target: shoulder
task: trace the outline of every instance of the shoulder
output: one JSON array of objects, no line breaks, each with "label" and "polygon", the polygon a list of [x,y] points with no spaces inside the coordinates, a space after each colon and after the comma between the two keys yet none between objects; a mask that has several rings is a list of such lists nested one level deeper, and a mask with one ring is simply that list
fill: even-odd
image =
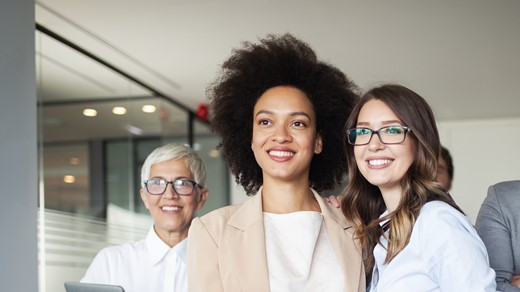
[{"label": "shoulder", "polygon": [[466,216],[445,202],[439,201],[432,201],[427,203],[422,207],[414,228],[426,229],[424,233],[428,233],[433,235],[442,237],[442,234],[448,235],[450,231],[457,230],[464,232],[468,232],[472,234],[475,232],[472,224]]},{"label": "shoulder", "polygon": [[196,217],[193,221],[198,221],[203,224],[207,226],[219,226],[225,224],[236,212],[240,207],[242,205],[231,205],[214,210],[200,217]]},{"label": "shoulder", "polygon": [[419,216],[419,218],[430,219],[434,219],[442,221],[459,221],[465,224],[471,224],[468,218],[462,213],[456,209],[451,206],[447,203],[440,201],[430,201],[425,204],[421,209]]},{"label": "shoulder", "polygon": [[127,258],[131,255],[136,254],[142,252],[146,248],[144,239],[139,241],[126,243],[106,247],[99,251],[96,258],[103,259],[108,259]]},{"label": "shoulder", "polygon": [[520,222],[520,216],[518,216],[518,210],[520,207],[520,181],[505,181],[490,186],[486,197],[483,201],[477,216],[476,225],[480,232],[484,232],[487,227],[497,228],[495,227],[505,226],[509,229],[513,226],[519,225],[515,222]]},{"label": "shoulder", "polygon": [[444,249],[448,246],[460,245],[462,246],[466,244],[473,245],[480,245],[480,239],[475,229],[469,219],[463,214],[445,202],[437,201],[433,201],[425,204],[422,209],[412,231],[414,237],[421,242],[424,248]]},{"label": "shoulder", "polygon": [[507,203],[512,202],[520,202],[519,197],[520,199],[520,179],[515,181],[506,181],[495,184],[490,186],[488,190],[488,197],[494,197],[498,201],[506,201]]},{"label": "shoulder", "polygon": [[191,224],[189,232],[189,237],[202,233],[209,233],[211,237],[216,238],[220,237],[219,234],[223,233],[223,229],[227,228],[228,224],[230,220],[240,207],[242,205],[231,205],[214,210],[203,216],[194,218]]}]

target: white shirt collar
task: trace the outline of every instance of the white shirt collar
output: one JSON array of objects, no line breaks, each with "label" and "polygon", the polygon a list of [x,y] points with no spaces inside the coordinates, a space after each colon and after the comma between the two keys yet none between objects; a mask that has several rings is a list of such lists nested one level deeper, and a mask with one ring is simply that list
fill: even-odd
[{"label": "white shirt collar", "polygon": [[145,240],[146,244],[150,257],[150,264],[154,265],[160,262],[170,251],[176,253],[179,258],[186,264],[187,262],[187,238],[183,240],[173,247],[171,248],[164,242],[161,240],[155,231],[153,225],[152,226],[149,231]]}]

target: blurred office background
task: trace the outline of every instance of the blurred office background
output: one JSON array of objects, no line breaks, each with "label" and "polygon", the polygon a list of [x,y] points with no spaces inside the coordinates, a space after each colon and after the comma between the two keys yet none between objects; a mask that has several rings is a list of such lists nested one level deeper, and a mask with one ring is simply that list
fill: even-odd
[{"label": "blurred office background", "polygon": [[205,162],[208,174],[206,186],[211,190],[207,203],[198,215],[228,204],[229,198],[227,166],[216,148],[219,140],[210,130],[207,120],[171,97],[161,93],[113,66],[109,61],[85,51],[72,42],[41,26],[36,27],[36,73],[38,104],[39,203],[39,226],[40,284],[45,285],[47,291],[59,291],[66,280],[79,280],[97,252],[104,246],[143,239],[153,222],[140,197],[141,167],[148,154],[155,148],[168,143],[179,143],[189,145],[196,150]]},{"label": "blurred office background", "polygon": [[0,49],[0,121],[2,176],[2,203],[0,207],[0,273],[4,291],[63,291],[63,281],[80,279],[95,253],[104,246],[143,238],[152,221],[139,200],[139,172],[144,159],[153,148],[171,142],[190,144],[200,153],[208,168],[209,201],[200,215],[220,206],[243,201],[245,197],[241,188],[235,185],[220,154],[215,148],[219,140],[212,134],[206,121],[197,117],[197,108],[205,102],[205,89],[233,47],[269,33],[291,32],[309,42],[322,58],[338,66],[364,89],[382,82],[399,82],[422,94],[433,107],[438,120],[442,143],[450,149],[455,163],[455,178],[452,195],[473,221],[489,185],[503,180],[518,179],[520,160],[519,154],[520,100],[516,86],[520,76],[519,2],[515,0],[493,1],[477,0],[443,1],[394,0],[381,2],[359,1],[252,1],[238,2],[206,1],[134,1],[6,0],[0,10],[2,45]]}]

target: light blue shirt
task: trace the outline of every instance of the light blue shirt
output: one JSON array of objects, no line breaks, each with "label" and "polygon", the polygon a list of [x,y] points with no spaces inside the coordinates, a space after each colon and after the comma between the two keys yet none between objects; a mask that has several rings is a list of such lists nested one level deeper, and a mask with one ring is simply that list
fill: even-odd
[{"label": "light blue shirt", "polygon": [[139,241],[105,248],[100,251],[94,259],[81,282],[119,285],[124,287],[126,292],[187,292],[187,241],[186,239],[171,248],[159,238],[151,226],[146,239]]},{"label": "light blue shirt", "polygon": [[410,291],[417,292],[426,291],[430,292],[439,291],[469,291],[473,292],[486,291],[496,291],[495,272],[490,268],[486,248],[470,222],[464,215],[444,202],[433,201],[425,204],[422,208],[413,228],[409,243],[395,258],[387,264],[383,264],[387,254],[386,247],[388,243],[384,235],[374,250],[375,264],[372,281],[368,291],[375,292],[397,292]]}]

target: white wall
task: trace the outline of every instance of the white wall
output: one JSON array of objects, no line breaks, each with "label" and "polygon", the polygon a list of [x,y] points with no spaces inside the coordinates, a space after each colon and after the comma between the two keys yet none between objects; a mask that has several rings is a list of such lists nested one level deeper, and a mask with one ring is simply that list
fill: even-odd
[{"label": "white wall", "polygon": [[516,119],[490,120],[456,121],[439,122],[441,141],[450,151],[455,169],[454,179],[451,194],[472,221],[475,222],[480,206],[486,195],[489,186],[498,182],[506,180],[520,179],[520,118]]},{"label": "white wall", "polygon": [[230,196],[230,200],[231,204],[238,204],[244,202],[248,198],[244,189],[242,186],[236,184],[234,175],[230,173],[229,177],[230,179],[229,185],[230,187],[230,192],[231,192]]}]

